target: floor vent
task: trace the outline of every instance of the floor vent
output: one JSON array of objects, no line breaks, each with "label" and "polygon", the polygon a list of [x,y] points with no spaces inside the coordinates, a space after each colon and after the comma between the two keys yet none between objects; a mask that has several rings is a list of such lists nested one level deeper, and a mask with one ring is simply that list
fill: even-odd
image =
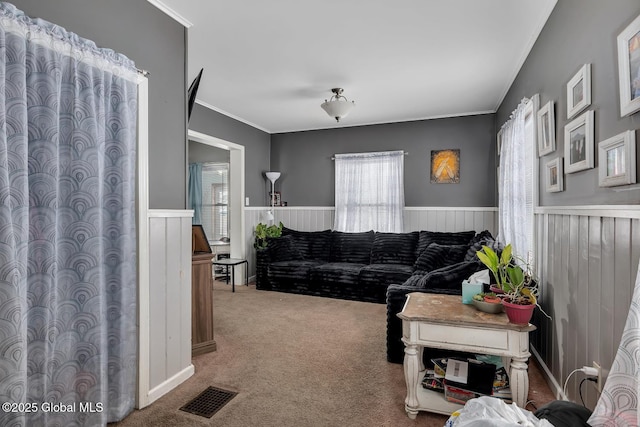
[{"label": "floor vent", "polygon": [[201,393],[195,398],[179,409],[205,418],[210,418],[233,398],[237,395],[237,393],[210,386]]}]

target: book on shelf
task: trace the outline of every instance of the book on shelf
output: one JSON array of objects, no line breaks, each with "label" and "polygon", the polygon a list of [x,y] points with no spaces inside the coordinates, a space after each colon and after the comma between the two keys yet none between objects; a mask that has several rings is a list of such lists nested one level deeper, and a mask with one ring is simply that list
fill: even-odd
[{"label": "book on shelf", "polygon": [[422,387],[426,389],[444,393],[444,384],[442,378],[436,378],[434,370],[426,370],[424,377],[422,381]]}]

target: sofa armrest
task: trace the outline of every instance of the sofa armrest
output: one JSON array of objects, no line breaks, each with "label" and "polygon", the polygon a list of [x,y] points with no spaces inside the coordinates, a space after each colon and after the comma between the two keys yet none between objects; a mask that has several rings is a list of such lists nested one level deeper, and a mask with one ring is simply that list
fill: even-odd
[{"label": "sofa armrest", "polygon": [[448,266],[422,274],[414,275],[403,284],[391,284],[387,289],[386,301],[387,305],[387,360],[392,363],[402,363],[404,356],[404,345],[402,341],[402,320],[396,316],[402,311],[406,299],[406,295],[412,292],[420,292],[438,294],[461,295],[461,282],[482,268],[476,261],[463,262]]}]

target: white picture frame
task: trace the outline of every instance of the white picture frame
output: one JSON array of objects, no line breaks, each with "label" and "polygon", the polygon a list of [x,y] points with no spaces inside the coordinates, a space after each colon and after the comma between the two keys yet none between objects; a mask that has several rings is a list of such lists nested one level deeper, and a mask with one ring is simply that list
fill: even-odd
[{"label": "white picture frame", "polygon": [[593,110],[589,110],[564,126],[565,164],[564,170],[567,174],[589,169],[594,167],[594,114]]},{"label": "white picture frame", "polygon": [[538,141],[538,157],[554,152],[556,149],[555,132],[554,101],[550,101],[542,107],[537,113]]},{"label": "white picture frame", "polygon": [[546,192],[560,192],[564,190],[563,170],[563,166],[562,157],[557,157],[550,161],[545,164],[546,188]]},{"label": "white picture frame", "polygon": [[566,88],[567,106],[567,119],[570,119],[574,117],[588,106],[591,105],[591,64],[584,64],[580,69],[569,81]]},{"label": "white picture frame", "polygon": [[624,29],[617,37],[617,47],[619,79],[620,113],[620,117],[624,117],[632,114],[640,110],[640,45],[640,16],[639,16]]},{"label": "white picture frame", "polygon": [[599,170],[599,187],[608,187],[632,184],[636,183],[636,140],[635,131],[629,130],[600,142],[598,146]]}]

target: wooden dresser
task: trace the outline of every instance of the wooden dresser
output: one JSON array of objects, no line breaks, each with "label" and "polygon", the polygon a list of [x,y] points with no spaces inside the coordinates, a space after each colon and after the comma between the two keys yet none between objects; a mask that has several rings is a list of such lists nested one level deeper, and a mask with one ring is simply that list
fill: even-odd
[{"label": "wooden dresser", "polygon": [[194,356],[216,350],[216,344],[214,338],[213,303],[213,290],[212,259],[214,255],[211,250],[201,225],[192,225],[192,356]]}]

